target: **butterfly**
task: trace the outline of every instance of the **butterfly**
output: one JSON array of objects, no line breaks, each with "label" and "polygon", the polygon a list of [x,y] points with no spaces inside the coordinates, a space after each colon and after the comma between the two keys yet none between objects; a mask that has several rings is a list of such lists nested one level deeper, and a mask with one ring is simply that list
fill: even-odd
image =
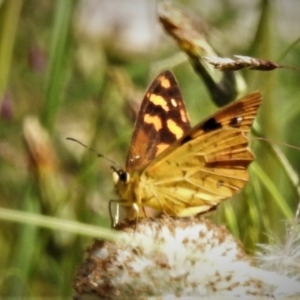
[{"label": "butterfly", "polygon": [[248,147],[247,133],[249,132],[261,102],[261,96],[260,92],[254,92],[224,107],[192,128],[179,86],[173,74],[169,71],[163,71],[152,83],[148,89],[142,101],[136,120],[128,154],[125,169],[117,169],[113,167],[113,180],[121,199],[119,203],[125,207],[132,208],[136,216],[145,215],[145,206],[170,216],[190,216],[205,212],[215,207],[222,201],[230,197],[242,189],[248,179],[247,167],[254,158]]}]

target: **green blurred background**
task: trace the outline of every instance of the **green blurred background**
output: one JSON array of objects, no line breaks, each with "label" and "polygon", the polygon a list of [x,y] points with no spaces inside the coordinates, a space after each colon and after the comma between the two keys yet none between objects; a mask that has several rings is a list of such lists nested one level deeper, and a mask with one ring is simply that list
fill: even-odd
[{"label": "green blurred background", "polygon": [[[164,33],[157,19],[155,1],[117,0],[113,1],[87,0],[79,1],[1,0],[0,6],[0,207],[18,211],[36,213],[42,221],[45,215],[65,220],[74,220],[102,227],[109,227],[108,201],[116,198],[111,180],[110,163],[75,143],[67,141],[66,137],[76,138],[123,166],[131,135],[135,114],[147,86],[159,71],[167,68],[173,70],[182,89],[193,125],[216,110],[202,81],[193,71],[173,40]],[[257,159],[250,167],[250,182],[241,194],[224,203],[212,217],[218,223],[224,223],[242,241],[249,252],[254,252],[256,243],[269,243],[273,238],[283,238],[285,224],[282,220],[293,219],[299,200],[298,181],[300,150],[284,146],[284,142],[300,148],[300,124],[299,71],[281,69],[270,72],[240,71],[247,84],[247,91],[261,90],[264,99],[255,127],[256,134],[274,141],[268,142],[252,139],[251,143]],[[300,33],[300,8],[296,0],[219,1],[191,0],[173,2],[194,13],[211,43],[220,55],[231,57],[235,54],[249,55],[300,68],[300,47],[298,40]],[[58,224],[56,230],[1,220],[0,241],[0,294],[4,297],[45,297],[66,298],[72,294],[72,278],[83,257],[85,248],[92,243],[93,239],[66,232]]]}]

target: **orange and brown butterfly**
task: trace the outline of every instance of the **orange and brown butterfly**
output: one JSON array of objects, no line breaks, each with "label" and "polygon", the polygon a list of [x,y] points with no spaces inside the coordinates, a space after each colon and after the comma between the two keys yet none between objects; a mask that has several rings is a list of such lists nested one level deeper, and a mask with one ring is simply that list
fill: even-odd
[{"label": "orange and brown butterfly", "polygon": [[253,159],[253,155],[248,148],[248,141],[247,134],[250,130],[254,119],[261,102],[261,94],[257,92],[252,93],[238,100],[223,108],[213,115],[195,126],[191,127],[183,99],[177,82],[173,74],[169,71],[163,71],[153,82],[148,89],[142,102],[136,121],[128,155],[125,169],[114,169],[113,177],[116,188],[121,198],[120,204],[133,209],[137,215],[144,215],[144,207],[149,207],[171,216],[189,216],[207,211],[218,205],[221,201],[230,197],[241,189],[248,180],[247,168]]}]

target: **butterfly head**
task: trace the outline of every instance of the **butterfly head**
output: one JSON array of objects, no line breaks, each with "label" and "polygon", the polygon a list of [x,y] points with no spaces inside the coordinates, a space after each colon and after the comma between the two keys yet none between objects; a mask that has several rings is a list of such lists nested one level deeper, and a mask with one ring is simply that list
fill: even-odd
[{"label": "butterfly head", "polygon": [[116,168],[112,166],[113,173],[112,174],[113,183],[114,183],[116,190],[120,197],[119,203],[121,203],[123,207],[132,208],[133,208],[133,212],[132,213],[134,217],[131,217],[129,211],[128,212],[127,216],[130,220],[136,218],[137,212],[140,210],[136,207],[141,205],[136,197],[136,192],[135,192],[138,182],[136,177],[134,173],[130,173],[120,168]]},{"label": "butterfly head", "polygon": [[130,174],[122,169],[117,169],[113,166],[111,167],[113,171],[112,175],[113,181],[116,187],[119,183],[125,183],[125,184],[129,183],[130,179]]}]

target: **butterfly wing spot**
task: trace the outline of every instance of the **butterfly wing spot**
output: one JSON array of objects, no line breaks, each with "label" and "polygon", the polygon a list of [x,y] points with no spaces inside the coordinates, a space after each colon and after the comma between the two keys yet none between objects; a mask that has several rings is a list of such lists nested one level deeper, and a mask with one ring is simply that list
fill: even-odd
[{"label": "butterfly wing spot", "polygon": [[169,131],[176,136],[176,139],[180,138],[183,134],[184,133],[182,128],[179,126],[178,125],[174,120],[170,119],[168,119],[167,122],[167,126]]},{"label": "butterfly wing spot", "polygon": [[184,109],[180,109],[180,118],[182,121],[183,122],[187,124],[189,123],[189,121],[187,117],[186,111]]},{"label": "butterfly wing spot", "polygon": [[150,101],[156,106],[161,106],[161,107],[164,111],[168,112],[170,108],[169,107],[167,102],[162,96],[155,94],[151,94],[148,96]]},{"label": "butterfly wing spot", "polygon": [[165,76],[164,75],[159,77],[158,76],[158,80],[159,80],[162,87],[166,89],[169,89],[171,86],[170,80]]},{"label": "butterfly wing spot", "polygon": [[173,97],[170,101],[170,102],[173,107],[177,107],[178,105],[175,99]]},{"label": "butterfly wing spot", "polygon": [[152,116],[149,114],[145,114],[144,118],[144,122],[148,124],[150,124],[154,126],[156,131],[159,131],[162,127],[162,123],[161,119],[157,116]]},{"label": "butterfly wing spot", "polygon": [[232,127],[238,128],[243,120],[245,118],[241,117],[235,117],[231,119],[229,123],[229,126]]},{"label": "butterfly wing spot", "polygon": [[222,128],[222,124],[216,121],[217,120],[213,117],[212,117],[202,124],[200,124],[199,128],[206,132],[215,130],[220,129]]}]

